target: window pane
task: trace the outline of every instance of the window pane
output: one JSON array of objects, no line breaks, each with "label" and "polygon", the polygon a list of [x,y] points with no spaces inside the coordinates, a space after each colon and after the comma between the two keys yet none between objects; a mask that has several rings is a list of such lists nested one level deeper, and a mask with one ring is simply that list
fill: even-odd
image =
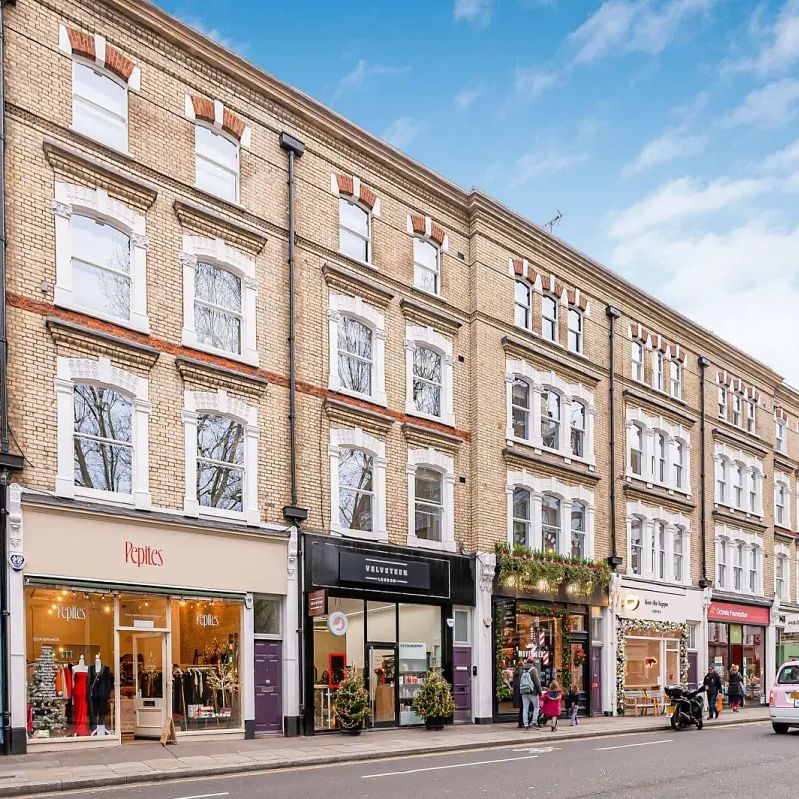
[{"label": "window pane", "polygon": [[517,280],[515,283],[515,301],[521,305],[529,308],[530,304],[530,289],[528,285],[522,281]]},{"label": "window pane", "polygon": [[279,635],[281,631],[280,617],[281,611],[281,600],[276,598],[266,597],[255,597],[253,605],[253,620],[254,632],[258,634]]},{"label": "window pane", "polygon": [[243,470],[239,468],[227,468],[199,460],[197,468],[197,492],[199,504],[203,506],[239,512],[243,509],[242,497],[243,485]]},{"label": "window pane", "polygon": [[413,367],[414,371],[413,392],[415,405],[418,411],[435,416],[441,416],[441,355],[433,350],[417,346],[414,353]]},{"label": "window pane", "polygon": [[339,523],[346,529],[369,531],[373,530],[373,457],[359,450],[346,449],[341,451],[339,459]]},{"label": "window pane", "polygon": [[238,173],[219,166],[205,158],[198,156],[196,163],[196,183],[199,188],[222,199],[232,202],[238,202]]},{"label": "window pane", "polygon": [[128,144],[128,127],[126,119],[103,109],[76,95],[73,99],[73,127],[78,131],[102,143],[121,151],[126,151]]},{"label": "window pane", "polygon": [[341,252],[351,258],[362,261],[368,261],[368,245],[367,240],[359,237],[344,228],[340,228],[340,243],[339,247]]},{"label": "window pane", "polygon": [[542,442],[545,447],[557,449],[559,445],[560,396],[550,391],[544,391],[541,395],[541,428]]},{"label": "window pane", "polygon": [[438,249],[428,242],[418,238],[414,238],[414,262],[425,267],[430,270],[434,271],[438,271]]},{"label": "window pane", "polygon": [[339,209],[340,217],[339,222],[341,226],[359,235],[364,238],[368,237],[368,215],[366,211],[358,206],[345,200],[340,198],[339,203]]},{"label": "window pane", "polygon": [[372,361],[372,332],[370,328],[355,319],[348,317],[343,317],[339,320],[338,329],[339,367],[339,379],[343,388],[365,394],[371,395]]},{"label": "window pane", "polygon": [[529,405],[529,385],[523,381],[516,381],[512,387],[512,416],[513,434],[517,437],[527,439],[528,435]]},{"label": "window pane", "polygon": [[515,488],[513,494],[513,514],[514,518],[529,521],[530,517],[530,494],[528,490],[523,488]]},{"label": "window pane", "polygon": [[244,464],[244,429],[241,424],[229,418],[210,415],[200,415],[198,422],[198,457],[233,464]]},{"label": "window pane", "polygon": [[195,297],[205,302],[241,314],[242,306],[242,282],[240,278],[228,270],[206,263],[199,262],[195,271]]},{"label": "window pane", "polygon": [[114,445],[92,439],[81,438],[76,436],[74,440],[74,475],[75,485],[87,488],[130,494],[132,490],[132,447],[123,445]]},{"label": "window pane", "polygon": [[415,524],[416,536],[421,539],[436,541],[441,541],[442,488],[442,475],[430,469],[420,467],[415,474]]},{"label": "window pane", "polygon": [[132,432],[131,401],[129,397],[106,388],[80,384],[75,386],[74,395],[74,429],[76,433],[99,437],[114,442],[132,442]]},{"label": "window pane", "polygon": [[418,288],[422,289],[431,293],[438,293],[438,277],[437,273],[421,267],[417,265],[414,271],[414,285]]},{"label": "window pane", "polygon": [[442,478],[441,474],[433,470],[425,468],[418,468],[416,474],[416,496],[417,500],[441,504],[442,500]]},{"label": "window pane", "polygon": [[94,70],[87,65],[74,61],[73,68],[73,93],[95,105],[122,118],[127,117],[127,88],[113,79]]},{"label": "window pane", "polygon": [[542,524],[543,546],[543,550],[558,552],[560,540],[560,517],[561,509],[560,500],[556,497],[549,495],[542,496]]},{"label": "window pane", "polygon": [[238,173],[238,145],[226,137],[213,131],[209,128],[202,125],[196,125],[196,152],[206,159],[226,168],[228,171]]},{"label": "window pane", "polygon": [[195,329],[198,341],[203,344],[218,349],[237,354],[241,353],[241,319],[237,316],[210,308],[196,303],[195,308]]}]

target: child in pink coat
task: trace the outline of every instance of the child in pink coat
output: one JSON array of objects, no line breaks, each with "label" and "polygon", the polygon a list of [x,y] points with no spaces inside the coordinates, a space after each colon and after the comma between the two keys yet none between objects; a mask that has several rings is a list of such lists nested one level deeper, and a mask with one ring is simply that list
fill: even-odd
[{"label": "child in pink coat", "polygon": [[542,697],[541,713],[550,719],[551,727],[552,732],[556,730],[559,716],[561,711],[561,701],[564,695],[563,691],[561,690],[557,680],[553,680],[550,684],[548,689]]}]

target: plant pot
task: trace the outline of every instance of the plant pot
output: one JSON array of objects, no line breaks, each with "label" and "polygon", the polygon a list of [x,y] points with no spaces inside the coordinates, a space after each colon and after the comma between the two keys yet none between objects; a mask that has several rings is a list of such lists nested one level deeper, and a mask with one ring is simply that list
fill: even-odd
[{"label": "plant pot", "polygon": [[425,720],[425,725],[426,729],[433,730],[442,730],[445,725],[445,717],[427,717]]},{"label": "plant pot", "polygon": [[351,722],[343,722],[340,718],[337,725],[342,734],[356,736],[361,734],[363,727],[363,721]]}]

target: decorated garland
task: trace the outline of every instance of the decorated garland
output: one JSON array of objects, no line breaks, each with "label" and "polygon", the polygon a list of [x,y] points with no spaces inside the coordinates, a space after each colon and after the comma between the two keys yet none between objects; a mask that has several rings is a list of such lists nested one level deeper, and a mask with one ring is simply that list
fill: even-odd
[{"label": "decorated garland", "polygon": [[495,616],[495,641],[496,683],[496,695],[498,702],[511,701],[513,696],[512,688],[506,685],[503,678],[503,671],[505,667],[503,652],[503,628],[502,624],[503,612],[503,605],[497,605]]},{"label": "decorated garland", "polygon": [[497,582],[500,586],[528,591],[536,591],[548,593],[557,593],[564,584],[577,595],[591,596],[595,591],[606,589],[610,583],[611,575],[610,569],[606,564],[580,558],[566,557],[555,553],[533,550],[517,544],[512,552],[507,544],[499,544],[495,547],[497,559]]},{"label": "decorated garland", "polygon": [[645,632],[672,633],[678,634],[679,640],[680,674],[680,683],[686,685],[688,677],[688,622],[668,622],[626,619],[618,619],[618,635],[616,681],[617,710],[619,715],[624,715],[625,668],[627,659],[626,650],[626,637],[629,631],[635,630]]}]

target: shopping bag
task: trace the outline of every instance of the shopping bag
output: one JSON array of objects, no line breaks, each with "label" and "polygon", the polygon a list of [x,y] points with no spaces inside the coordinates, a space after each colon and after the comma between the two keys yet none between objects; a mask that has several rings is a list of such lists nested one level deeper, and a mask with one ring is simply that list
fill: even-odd
[{"label": "shopping bag", "polygon": [[723,709],[723,697],[719,694],[716,700],[716,713],[720,713]]}]

